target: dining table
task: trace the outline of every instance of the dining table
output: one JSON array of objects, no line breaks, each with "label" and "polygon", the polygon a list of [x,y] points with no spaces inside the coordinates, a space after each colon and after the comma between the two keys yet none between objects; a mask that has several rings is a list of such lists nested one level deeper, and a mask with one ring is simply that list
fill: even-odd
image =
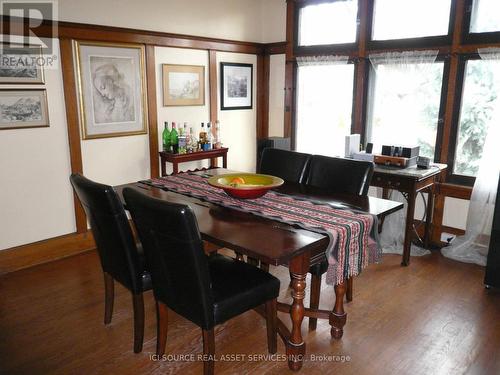
[{"label": "dining table", "polygon": [[[288,365],[291,370],[301,369],[306,352],[306,346],[301,330],[304,317],[328,319],[331,329],[331,337],[338,339],[342,337],[347,316],[344,310],[344,299],[346,291],[346,281],[334,286],[335,302],[331,310],[312,309],[304,306],[307,274],[311,266],[326,259],[325,252],[330,240],[325,234],[306,229],[249,213],[225,207],[196,198],[170,191],[140,181],[113,187],[124,203],[122,192],[124,188],[129,187],[137,190],[149,196],[166,201],[188,205],[196,216],[202,239],[217,246],[230,249],[251,259],[260,261],[261,265],[285,266],[289,268],[291,279],[291,290],[292,304],[278,302],[278,310],[289,314],[291,321],[291,330],[282,320],[278,320],[278,332],[285,345]],[[380,219],[404,207],[402,203],[369,196],[358,196],[347,194],[334,194],[302,185],[286,183],[274,190],[280,193],[316,201],[340,208],[373,214]],[[191,172],[205,177],[237,172],[223,168],[216,168],[197,172]]]}]

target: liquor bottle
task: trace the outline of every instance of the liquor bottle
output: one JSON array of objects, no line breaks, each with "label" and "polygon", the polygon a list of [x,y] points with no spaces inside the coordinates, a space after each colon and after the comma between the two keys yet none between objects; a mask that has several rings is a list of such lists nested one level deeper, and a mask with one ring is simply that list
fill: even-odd
[{"label": "liquor bottle", "polygon": [[207,124],[207,132],[205,145],[204,150],[207,151],[212,149],[212,136],[211,125],[209,121]]},{"label": "liquor bottle", "polygon": [[200,150],[204,150],[204,145],[206,141],[206,134],[204,126],[204,124],[202,121],[201,125],[201,129],[199,135],[199,148]]},{"label": "liquor bottle", "polygon": [[168,123],[166,120],[164,124],[164,129],[162,135],[163,151],[166,152],[170,152],[171,150],[170,132],[168,128]]},{"label": "liquor bottle", "polygon": [[179,140],[178,139],[178,133],[175,127],[175,122],[172,122],[172,129],[170,135],[171,144],[173,153],[178,153]]},{"label": "liquor bottle", "polygon": [[222,147],[222,144],[220,136],[220,124],[219,120],[216,120],[215,127],[215,144],[214,148],[219,149]]},{"label": "liquor bottle", "polygon": [[190,127],[189,144],[188,148],[188,152],[196,152],[198,149],[198,141],[195,135],[193,127]]},{"label": "liquor bottle", "polygon": [[186,135],[185,130],[184,128],[179,126],[178,145],[178,152],[179,154],[183,154],[186,153]]}]

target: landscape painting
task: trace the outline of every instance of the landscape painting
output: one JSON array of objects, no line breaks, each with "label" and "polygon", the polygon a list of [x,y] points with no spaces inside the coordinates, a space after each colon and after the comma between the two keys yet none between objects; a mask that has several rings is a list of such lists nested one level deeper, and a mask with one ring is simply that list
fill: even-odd
[{"label": "landscape painting", "polygon": [[204,66],[177,65],[163,64],[163,86],[164,106],[179,106],[204,105]]},{"label": "landscape painting", "polygon": [[24,83],[29,84],[44,84],[43,68],[37,64],[41,55],[41,47],[24,47],[20,46],[16,47],[10,47],[5,44],[0,44],[0,83],[5,84],[20,84]]},{"label": "landscape painting", "polygon": [[78,62],[79,97],[82,138],[87,139],[143,134],[147,133],[147,102],[145,84],[144,47],[140,45],[90,42],[75,42]]},{"label": "landscape painting", "polygon": [[5,129],[30,128],[37,127],[47,127],[49,126],[46,90],[32,89],[21,90],[13,89],[0,90],[0,130]]},{"label": "landscape painting", "polygon": [[222,62],[220,66],[221,86],[221,110],[251,109],[252,106],[253,64],[229,63]]}]

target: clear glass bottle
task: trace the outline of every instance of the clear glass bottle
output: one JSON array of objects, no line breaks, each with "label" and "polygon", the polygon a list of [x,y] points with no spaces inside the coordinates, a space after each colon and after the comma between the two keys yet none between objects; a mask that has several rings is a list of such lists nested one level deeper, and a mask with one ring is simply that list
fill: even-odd
[{"label": "clear glass bottle", "polygon": [[205,150],[207,151],[212,149],[212,131],[210,122],[208,122],[207,125],[207,130],[206,141],[204,149]]},{"label": "clear glass bottle", "polygon": [[220,124],[219,120],[216,120],[215,125],[215,135],[214,148],[218,149],[222,148],[222,144],[220,134]]}]

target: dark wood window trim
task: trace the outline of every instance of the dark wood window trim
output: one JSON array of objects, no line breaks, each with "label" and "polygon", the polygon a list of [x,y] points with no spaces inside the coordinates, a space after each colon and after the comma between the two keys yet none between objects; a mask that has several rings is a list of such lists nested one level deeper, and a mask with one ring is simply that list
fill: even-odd
[{"label": "dark wood window trim", "polygon": [[[368,57],[370,53],[433,49],[439,49],[438,61],[445,61],[444,68],[436,143],[435,162],[447,162],[449,166],[446,182],[456,184],[460,184],[469,190],[475,181],[475,177],[461,176],[452,174],[460,109],[464,75],[465,60],[470,59],[477,49],[491,46],[500,47],[500,32],[475,34],[469,33],[471,0],[451,0],[449,29],[447,35],[394,40],[371,40],[373,20],[374,0],[358,0],[358,23],[357,42],[353,44],[342,44],[311,46],[297,46],[298,25],[298,16],[301,8],[308,5],[329,2],[338,0],[287,0],[294,5],[288,9],[294,8],[293,29],[293,41],[288,35],[287,42],[293,46],[293,53],[286,57],[289,63],[295,61],[296,56],[319,55],[347,55],[356,65],[354,87],[354,97],[352,123],[352,130],[361,134],[363,142],[366,142],[366,133],[369,91],[370,63]],[[291,134],[295,135],[293,120]],[[456,84],[450,84],[451,79],[456,79]]]}]

